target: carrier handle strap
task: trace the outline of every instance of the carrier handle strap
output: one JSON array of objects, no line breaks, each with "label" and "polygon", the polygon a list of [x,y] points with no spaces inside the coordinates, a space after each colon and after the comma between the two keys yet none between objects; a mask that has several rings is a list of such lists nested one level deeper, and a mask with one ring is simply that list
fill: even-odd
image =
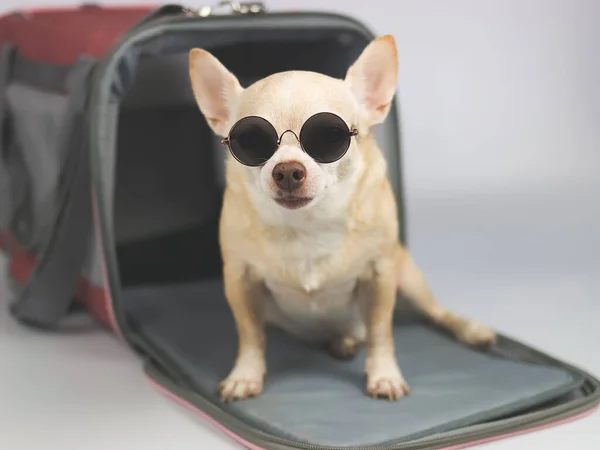
[{"label": "carrier handle strap", "polygon": [[70,97],[70,102],[63,136],[65,136],[64,145],[68,145],[68,157],[64,168],[65,180],[63,200],[57,214],[52,235],[41,253],[37,264],[28,282],[11,308],[12,313],[21,322],[41,328],[56,328],[69,313],[89,248],[92,228],[92,213],[91,174],[89,149],[85,139],[87,120],[85,110],[90,89],[90,78],[94,64],[92,60],[82,60],[74,68],[67,82],[67,87]]}]

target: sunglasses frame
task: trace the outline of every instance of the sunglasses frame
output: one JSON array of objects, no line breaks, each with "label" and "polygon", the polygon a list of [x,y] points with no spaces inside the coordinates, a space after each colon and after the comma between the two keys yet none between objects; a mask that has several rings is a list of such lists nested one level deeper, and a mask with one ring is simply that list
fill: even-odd
[{"label": "sunglasses frame", "polygon": [[265,118],[258,116],[247,116],[240,119],[232,126],[229,132],[228,137],[221,140],[222,145],[227,146],[232,156],[241,164],[250,167],[260,167],[266,164],[268,160],[259,164],[248,164],[243,162],[236,156],[231,147],[230,142],[231,133],[240,122],[246,119],[258,119],[266,123],[273,131],[273,135],[277,137],[275,150],[273,154],[279,149],[283,137],[287,132],[292,133],[303,152],[309,156],[319,164],[330,164],[338,161],[345,156],[351,145],[351,138],[358,135],[358,131],[355,127],[350,128],[342,118],[336,114],[329,112],[319,112],[309,117],[303,124],[300,130],[300,136],[306,124],[315,117],[323,114],[332,115],[339,119],[346,127],[349,139],[347,147],[339,157],[331,161],[324,162],[318,161],[306,151],[298,135],[291,129],[286,130],[279,134],[273,125]]}]

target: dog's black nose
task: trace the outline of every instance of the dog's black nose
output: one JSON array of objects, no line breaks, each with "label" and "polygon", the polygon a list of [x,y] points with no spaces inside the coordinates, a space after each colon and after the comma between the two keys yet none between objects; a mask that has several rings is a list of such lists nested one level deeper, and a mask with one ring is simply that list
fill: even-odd
[{"label": "dog's black nose", "polygon": [[272,176],[275,182],[280,189],[291,193],[302,185],[306,177],[306,169],[301,163],[294,161],[277,164],[273,169]]}]

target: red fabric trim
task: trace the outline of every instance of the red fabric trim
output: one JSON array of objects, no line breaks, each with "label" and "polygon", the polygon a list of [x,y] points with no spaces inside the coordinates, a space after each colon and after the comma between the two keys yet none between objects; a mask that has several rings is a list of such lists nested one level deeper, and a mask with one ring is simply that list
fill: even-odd
[{"label": "red fabric trim", "polygon": [[9,254],[9,274],[21,285],[26,283],[32,272],[37,260],[36,255],[24,251],[20,247],[16,240],[12,236],[5,232],[0,232],[0,249],[3,250]]},{"label": "red fabric trim", "polygon": [[[82,277],[79,281],[76,288],[75,297],[84,307],[104,325],[111,329],[113,328],[109,306],[109,297],[105,289],[94,284]],[[33,271],[37,259],[35,255],[23,251],[12,237],[8,233],[0,231],[0,249],[5,251],[8,255],[9,261],[9,274],[19,285],[23,285],[27,282]]]},{"label": "red fabric trim", "polygon": [[104,325],[112,329],[113,327],[111,318],[111,314],[109,310],[109,299],[107,293],[104,288],[99,287],[93,284],[86,279],[82,277],[79,282],[76,291],[75,298],[94,316]]},{"label": "red fabric trim", "polygon": [[62,8],[21,11],[0,17],[0,43],[9,42],[14,43],[24,57],[37,61],[60,65],[72,65],[81,54],[97,58],[101,57],[117,43],[121,35],[131,28],[156,7],[149,6],[113,7],[108,8],[96,6],[83,6],[79,8]]}]

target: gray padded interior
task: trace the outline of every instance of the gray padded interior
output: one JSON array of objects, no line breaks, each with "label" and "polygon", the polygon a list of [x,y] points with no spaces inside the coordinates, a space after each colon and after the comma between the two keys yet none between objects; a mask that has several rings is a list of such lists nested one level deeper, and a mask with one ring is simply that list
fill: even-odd
[{"label": "gray padded interior", "polygon": [[115,220],[116,240],[121,244],[155,237],[167,232],[177,232],[202,223],[208,214],[214,214],[215,202],[214,189],[222,189],[222,177],[217,177],[225,154],[205,122],[193,98],[187,67],[187,54],[142,57],[137,68],[135,82],[122,103],[119,114],[117,180],[115,200]]},{"label": "gray padded interior", "polygon": [[[364,446],[412,438],[478,423],[514,413],[559,396],[572,389],[583,381],[562,370],[513,361],[465,347],[434,328],[419,322],[398,322],[394,330],[399,362],[413,394],[397,402],[371,399],[364,394],[364,351],[353,361],[337,361],[320,349],[307,346],[277,330],[270,330],[268,338],[268,374],[263,394],[256,398],[223,406],[226,410],[258,428],[284,438],[312,444],[335,446]],[[123,296],[125,306],[139,333],[169,357],[198,392],[219,403],[215,393],[218,382],[227,375],[234,361],[237,340],[232,318],[223,295],[221,281],[212,281],[165,287],[140,287],[126,290]]]}]

